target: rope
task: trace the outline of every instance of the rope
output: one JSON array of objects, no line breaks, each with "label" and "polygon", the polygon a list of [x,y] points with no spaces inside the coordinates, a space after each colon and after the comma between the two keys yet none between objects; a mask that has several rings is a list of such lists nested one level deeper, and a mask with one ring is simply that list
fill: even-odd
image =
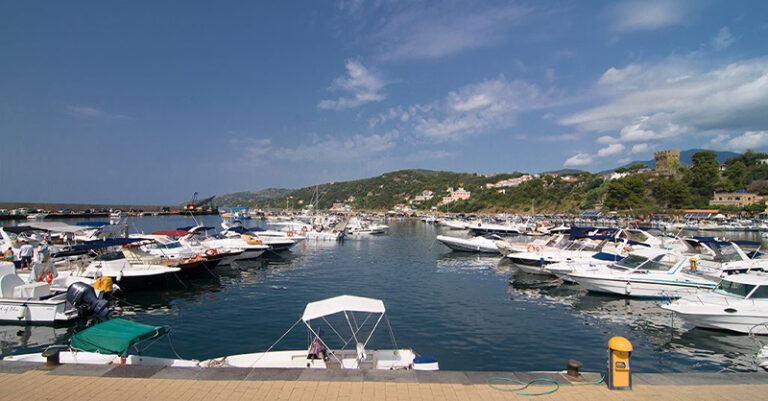
[{"label": "rope", "polygon": [[[604,373],[599,380],[590,382],[560,383],[553,379],[543,378],[536,378],[526,382],[514,379],[501,377],[491,377],[486,380],[486,384],[491,388],[498,391],[507,392],[515,392],[516,395],[527,396],[537,396],[553,394],[562,386],[595,385],[602,383],[606,377]],[[523,392],[521,391],[534,386],[554,387],[554,389],[540,392]],[[499,384],[508,384],[509,383],[520,384],[523,387],[513,388],[504,388],[498,387]]]}]

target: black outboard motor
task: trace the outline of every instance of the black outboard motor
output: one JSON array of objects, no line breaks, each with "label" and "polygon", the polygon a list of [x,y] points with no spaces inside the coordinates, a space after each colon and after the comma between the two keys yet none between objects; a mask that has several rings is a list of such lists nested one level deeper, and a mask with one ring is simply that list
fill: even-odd
[{"label": "black outboard motor", "polygon": [[108,307],[108,301],[97,298],[95,291],[92,286],[86,284],[81,282],[75,282],[69,286],[66,297],[67,301],[75,307],[81,310],[82,314],[93,314],[102,319],[107,318],[110,311]]}]

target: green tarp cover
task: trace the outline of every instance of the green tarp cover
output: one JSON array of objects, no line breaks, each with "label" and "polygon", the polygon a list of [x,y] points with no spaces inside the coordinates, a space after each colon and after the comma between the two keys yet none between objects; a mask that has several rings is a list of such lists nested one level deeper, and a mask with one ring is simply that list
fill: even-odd
[{"label": "green tarp cover", "polygon": [[134,344],[166,334],[169,330],[167,327],[146,325],[118,318],[115,318],[91,327],[76,334],[71,338],[71,347],[80,350],[90,352],[97,352],[103,354],[114,354],[126,356],[130,347]]}]

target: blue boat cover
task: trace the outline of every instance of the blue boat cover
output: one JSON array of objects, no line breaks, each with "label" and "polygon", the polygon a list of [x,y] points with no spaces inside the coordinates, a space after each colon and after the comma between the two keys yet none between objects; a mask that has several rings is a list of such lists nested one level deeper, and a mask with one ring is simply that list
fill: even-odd
[{"label": "blue boat cover", "polygon": [[110,239],[87,241],[82,244],[76,245],[71,247],[72,250],[84,250],[106,248],[114,246],[118,246],[146,240],[142,238],[110,238]]},{"label": "blue boat cover", "polygon": [[79,222],[74,224],[78,226],[89,227],[100,227],[105,226],[110,224],[109,222],[97,221],[88,221],[84,222]]}]

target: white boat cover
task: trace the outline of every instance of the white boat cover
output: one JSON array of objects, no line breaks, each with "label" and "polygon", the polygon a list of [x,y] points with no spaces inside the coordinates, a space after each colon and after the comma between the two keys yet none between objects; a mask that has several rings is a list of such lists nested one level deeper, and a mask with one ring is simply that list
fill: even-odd
[{"label": "white boat cover", "polygon": [[27,222],[25,223],[20,223],[19,226],[24,226],[44,230],[56,232],[64,232],[77,233],[88,229],[92,229],[93,227],[80,226],[72,225],[66,223],[58,222]]},{"label": "white boat cover", "polygon": [[348,295],[339,296],[319,301],[308,303],[301,319],[305,322],[318,318],[346,311],[355,312],[380,313],[381,314],[385,313],[385,307],[382,300]]}]

